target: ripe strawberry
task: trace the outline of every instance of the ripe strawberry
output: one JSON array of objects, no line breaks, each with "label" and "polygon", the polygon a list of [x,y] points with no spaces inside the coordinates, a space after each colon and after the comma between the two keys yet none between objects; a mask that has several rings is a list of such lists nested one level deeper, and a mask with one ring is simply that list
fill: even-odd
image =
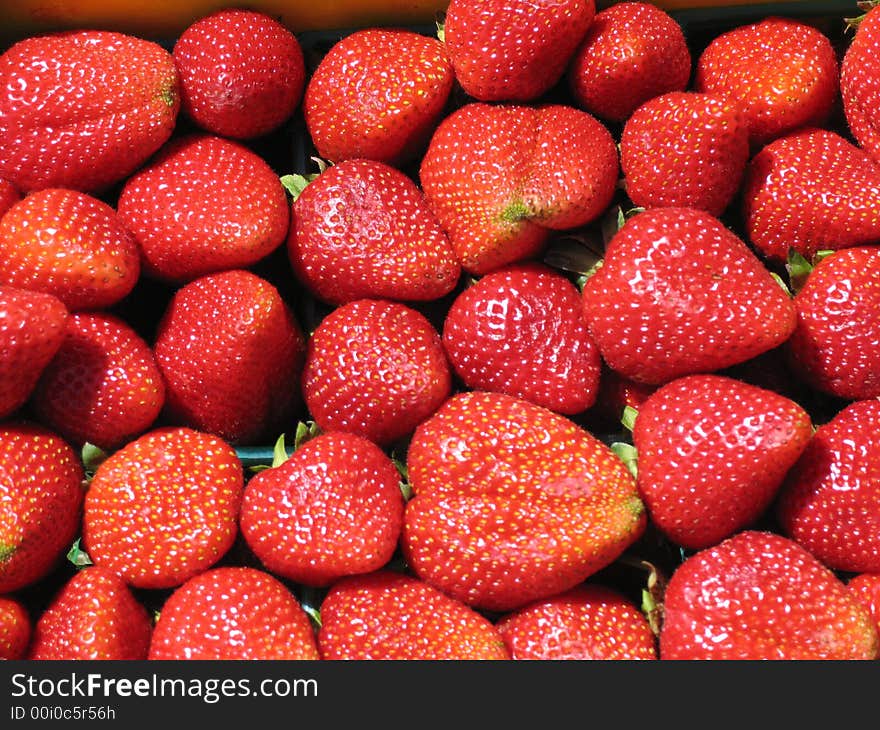
[{"label": "ripe strawberry", "polygon": [[0,426],[0,594],[16,591],[39,581],[51,571],[74,538],[79,528],[84,491],[82,485],[84,474],[81,462],[73,449],[56,434],[39,425],[16,422],[6,422]]},{"label": "ripe strawberry", "polygon": [[297,600],[283,584],[268,573],[248,567],[218,567],[195,576],[174,591],[163,605],[154,629],[148,655],[149,660],[319,660],[315,637],[309,618]]},{"label": "ripe strawberry", "polygon": [[404,29],[374,27],[355,31],[338,40],[321,59],[307,83],[303,100],[303,111],[307,130],[320,157],[333,162],[359,158],[375,160],[396,166],[411,162],[421,153],[443,112],[453,86],[454,75],[443,45],[438,39]]},{"label": "ripe strawberry", "polygon": [[857,602],[867,608],[876,626],[880,632],[880,573],[860,573],[848,579],[846,586]]},{"label": "ripe strawberry", "polygon": [[299,402],[299,379],[305,355],[304,336],[293,313],[272,284],[247,270],[232,270],[201,277],[176,290],[160,321],[154,345],[154,354],[166,384],[166,415],[173,422],[217,435],[232,443],[249,444],[277,434],[289,420]]},{"label": "ripe strawberry", "polygon": [[596,11],[594,0],[564,0],[552,3],[536,3],[525,0],[450,0],[446,10],[443,31],[444,43],[457,80],[468,95],[481,101],[492,102],[505,101],[532,102],[549,90],[560,80],[571,57],[590,26]]},{"label": "ripe strawberry", "polygon": [[438,299],[451,291],[459,280],[460,268],[448,239],[419,189],[409,177],[384,163],[365,159],[351,159],[329,167],[307,186],[293,203],[287,249],[294,273],[322,300],[336,305],[362,298],[384,298],[407,301]]},{"label": "ripe strawberry", "polygon": [[98,566],[91,566],[81,570],[68,580],[36,622],[28,658],[33,660],[146,660],[152,628],[152,621],[144,606],[134,597],[123,579],[113,572]]},{"label": "ripe strawberry", "polygon": [[457,374],[468,388],[507,393],[564,414],[577,414],[590,407],[595,401],[601,367],[599,352],[588,332],[578,290],[567,278],[541,264],[530,263],[507,266],[485,276],[458,295],[448,310],[443,327],[443,344],[449,359]]},{"label": "ripe strawberry", "polygon": [[140,246],[145,271],[156,278],[176,282],[190,281],[200,276],[224,270],[248,267],[266,257],[284,242],[289,222],[288,203],[281,182],[267,162],[242,144],[214,136],[197,134],[179,138],[162,149],[151,162],[127,180],[118,200],[118,214],[135,236]]},{"label": "ripe strawberry", "polygon": [[638,453],[638,486],[653,524],[672,542],[691,551],[710,547],[755,522],[769,508],[785,476],[805,448],[812,435],[811,417],[800,405],[780,395],[731,378],[714,375],[697,375],[681,377],[659,388],[640,406],[631,437]]},{"label": "ripe strawberry", "polygon": [[770,532],[743,531],[719,544],[691,556],[673,572],[666,587],[664,599],[664,620],[660,635],[660,659],[665,660],[830,660],[875,659],[880,656],[877,631],[865,609],[855,601],[838,577],[794,542]]},{"label": "ripe strawberry", "polygon": [[408,564],[421,579],[472,607],[505,612],[571,588],[613,561],[643,534],[646,523],[644,507],[638,496],[635,480],[621,461],[608,447],[566,417],[520,399],[503,394],[472,391],[453,396],[414,432],[407,455],[408,476],[414,493],[405,510],[402,549]]},{"label": "ripe strawberry", "polygon": [[383,300],[361,299],[338,307],[322,320],[309,340],[302,380],[304,399],[309,412],[322,430],[339,430],[360,435],[381,446],[386,446],[405,437],[444,402],[451,392],[451,374],[439,334],[425,316],[404,304]]},{"label": "ripe strawberry", "polygon": [[743,185],[743,216],[748,239],[762,255],[773,261],[785,261],[791,248],[810,260],[818,250],[832,250],[877,243],[880,239],[880,166],[874,164],[866,153],[834,132],[820,129],[805,129],[775,140],[758,152],[749,163]]},{"label": "ripe strawberry", "polygon": [[243,488],[243,468],[234,450],[218,437],[186,428],[157,428],[135,439],[113,453],[98,466],[85,498],[83,537],[85,548],[94,563],[118,573],[129,585],[140,588],[170,588],[211,567],[229,550],[237,534],[237,523]]},{"label": "ripe strawberry", "polygon": [[41,373],[56,353],[64,340],[65,324],[68,318],[68,311],[59,299],[50,294],[0,285],[0,418],[7,418],[28,400]]},{"label": "ripe strawberry", "polygon": [[18,660],[24,658],[29,645],[32,628],[28,611],[21,602],[13,598],[0,596],[0,660]]},{"label": "ripe strawberry", "polygon": [[697,60],[693,87],[695,91],[730,95],[739,102],[747,118],[750,140],[754,146],[764,145],[774,139],[802,127],[823,126],[828,120],[839,94],[839,69],[836,54],[828,37],[811,25],[791,18],[767,17],[757,22],[737,27],[714,38],[703,51]]},{"label": "ripe strawberry", "polygon": [[9,181],[0,177],[0,219],[10,207],[21,199],[21,195],[16,187]]},{"label": "ripe strawberry", "polygon": [[27,196],[10,208],[0,221],[0,282],[17,287],[41,291],[55,295],[71,310],[102,309],[116,304],[132,291],[140,275],[140,263],[137,243],[113,208],[97,198],[73,190],[56,188],[40,190]]},{"label": "ripe strawberry", "polygon": [[849,130],[858,143],[875,162],[880,164],[880,72],[880,10],[875,3],[859,21],[853,38],[845,52],[840,69],[840,87],[843,109]]},{"label": "ripe strawberry", "polygon": [[880,400],[872,399],[851,403],[818,429],[804,452],[787,476],[779,494],[777,513],[783,533],[801,545],[831,569],[852,572],[880,572],[880,522],[877,518],[880,500]]},{"label": "ripe strawberry", "polygon": [[565,230],[593,222],[605,211],[615,192],[619,168],[615,142],[606,128],[589,114],[564,105],[550,105],[539,107],[469,103],[445,118],[434,133],[420,165],[420,178],[424,193],[448,236],[464,270],[479,275],[509,263],[533,257],[544,247],[551,230]]},{"label": "ripe strawberry", "polygon": [[582,42],[573,55],[567,71],[567,81],[573,96],[579,106],[602,119],[622,123],[641,105],[652,98],[668,92],[685,90],[690,79],[692,59],[681,27],[669,13],[649,2],[619,2],[606,7],[597,13]]},{"label": "ripe strawberry", "polygon": [[743,242],[714,216],[692,208],[656,208],[641,212],[628,219],[607,245],[603,265],[587,280],[583,290],[583,301],[591,333],[606,363],[627,378],[650,384],[661,384],[687,374],[715,371],[748,360],[785,342],[795,327],[795,310],[790,297]]},{"label": "ripe strawberry", "polygon": [[72,314],[63,332],[63,341],[55,356],[43,372],[33,392],[32,404],[36,416],[72,444],[80,447],[87,442],[109,451],[149,429],[159,416],[165,398],[165,386],[151,349],[132,327],[117,316],[107,313],[83,313]]},{"label": "ripe strawberry", "polygon": [[97,30],[76,30],[26,38],[12,45],[0,57],[0,150],[0,174],[25,193],[45,188],[60,187],[96,194],[129,176],[172,135],[179,108],[179,80],[171,54],[155,42],[120,33]]},{"label": "ripe strawberry", "polygon": [[496,624],[513,658],[517,660],[657,660],[657,651],[654,635],[646,618],[631,601],[617,591],[600,585],[582,584],[565,592],[531,604],[502,617]]},{"label": "ripe strawberry", "polygon": [[241,531],[249,547],[271,573],[311,586],[328,585],[343,576],[377,570],[387,564],[395,552],[403,522],[404,500],[399,485],[399,474],[390,458],[376,445],[360,436],[339,432],[326,432],[306,442],[283,463],[252,476],[245,489],[240,519]]},{"label": "ripe strawberry", "polygon": [[411,576],[385,570],[342,579],[331,587],[320,607],[321,625],[318,634],[318,645],[323,660],[505,660],[510,658],[499,633],[489,620],[467,606],[425,583]]},{"label": "ripe strawberry", "polygon": [[689,92],[669,92],[645,102],[628,118],[623,128],[620,145],[620,157],[627,195],[635,205],[643,208],[680,206],[698,208],[718,217],[725,211],[739,188],[749,157],[748,130],[745,117],[736,103],[729,98],[718,95]]},{"label": "ripe strawberry", "polygon": [[273,132],[290,118],[300,103],[305,83],[305,66],[302,49],[296,36],[280,22],[266,13],[244,9],[224,8],[199,19],[184,29],[174,44],[172,55],[180,77],[182,111],[200,127],[214,134],[241,139],[249,139]]}]

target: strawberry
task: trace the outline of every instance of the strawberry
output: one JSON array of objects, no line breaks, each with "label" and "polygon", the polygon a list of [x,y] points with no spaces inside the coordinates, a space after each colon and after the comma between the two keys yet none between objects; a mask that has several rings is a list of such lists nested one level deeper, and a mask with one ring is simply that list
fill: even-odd
[{"label": "strawberry", "polygon": [[400,28],[369,27],[357,30],[339,39],[319,61],[307,83],[303,100],[303,114],[308,133],[320,157],[333,162],[359,158],[375,160],[394,166],[410,163],[419,156],[443,113],[454,83],[454,74],[444,47],[438,39]]},{"label": "strawberry", "polygon": [[505,660],[510,658],[500,634],[486,617],[420,580],[408,575],[383,570],[365,575],[348,577],[333,584],[320,606],[321,626],[318,633],[318,645],[323,660]]},{"label": "strawberry", "polygon": [[860,573],[853,576],[847,581],[846,586],[857,602],[867,608],[875,624],[880,632],[880,573]]},{"label": "strawberry", "polygon": [[768,144],[751,159],[742,185],[743,217],[748,239],[758,252],[771,261],[784,262],[791,248],[810,260],[818,250],[834,250],[880,242],[880,166],[874,164],[868,155],[835,132],[819,129],[805,129],[785,136]]},{"label": "strawberry", "polygon": [[457,80],[468,95],[481,101],[531,102],[535,100],[553,87],[561,78],[572,55],[586,33],[596,13],[595,0],[562,0],[553,3],[522,0],[451,0],[446,9],[443,30],[444,43]]},{"label": "strawberry", "polygon": [[660,635],[660,659],[667,660],[827,660],[875,659],[880,655],[877,631],[865,609],[855,601],[839,578],[794,542],[774,533],[747,530],[690,557],[675,570],[669,579],[664,596],[664,619]]},{"label": "strawberry", "polygon": [[684,375],[719,370],[752,358],[783,343],[795,328],[795,311],[791,299],[747,246],[715,217],[703,211],[686,208],[655,208],[633,215],[609,241],[601,268],[585,281],[583,299],[590,330],[606,363],[625,377],[647,384],[662,384]]},{"label": "strawberry", "polygon": [[71,315],[63,332],[63,340],[55,356],[42,373],[33,393],[32,403],[34,412],[40,421],[59,433],[72,444],[81,447],[87,442],[109,451],[149,429],[159,416],[165,398],[165,386],[151,349],[132,327],[117,316],[105,312],[88,313],[82,312]]},{"label": "strawberry", "polygon": [[243,469],[234,449],[215,436],[183,427],[154,429],[123,446],[99,464],[86,494],[82,540],[93,563],[118,573],[131,586],[139,588],[170,588],[211,567],[230,549],[237,533],[237,523],[243,489]]},{"label": "strawberry", "polygon": [[853,572],[880,572],[880,522],[877,518],[880,500],[880,400],[872,399],[851,403],[818,428],[810,443],[789,473],[780,491],[776,507],[782,532],[807,550],[823,563],[834,570]]},{"label": "strawberry", "polygon": [[516,396],[564,414],[577,414],[590,407],[595,401],[601,367],[599,352],[588,332],[578,290],[568,279],[540,263],[509,265],[486,275],[458,295],[446,314],[442,333],[444,348],[456,373],[469,389],[501,392]]},{"label": "strawberry", "polygon": [[725,211],[739,188],[749,157],[748,130],[745,117],[734,100],[719,95],[690,92],[669,92],[645,102],[626,121],[621,135],[620,157],[627,195],[634,204],[640,207],[689,207],[702,209],[718,217]]},{"label": "strawberry", "polygon": [[0,149],[0,174],[24,193],[51,187],[71,188],[96,195],[128,176],[172,136],[180,104],[178,75],[171,54],[155,42],[120,33],[100,30],[76,30],[29,37],[15,43],[0,56]]},{"label": "strawberry", "polygon": [[74,538],[80,525],[84,472],[78,456],[68,444],[55,433],[39,425],[19,422],[6,422],[0,426],[0,594],[12,592],[35,583],[49,574]]},{"label": "strawberry", "polygon": [[399,484],[399,474],[390,458],[378,447],[363,437],[341,432],[326,432],[307,441],[285,461],[252,477],[245,488],[240,519],[241,531],[249,547],[271,573],[311,586],[325,586],[346,575],[371,572],[386,565],[396,550],[403,519],[404,501]]},{"label": "strawberry", "polygon": [[686,376],[660,387],[639,408],[631,437],[638,453],[638,487],[653,523],[671,542],[690,550],[706,549],[757,521],[770,506],[789,470],[802,453],[812,435],[811,417],[800,405],[780,395],[731,378],[711,374]]},{"label": "strawberry", "polygon": [[425,316],[405,304],[383,300],[361,299],[337,307],[321,321],[309,340],[302,380],[302,390],[308,411],[322,430],[339,430],[363,436],[381,446],[387,446],[409,435],[417,425],[432,414],[451,393],[451,374],[439,334]]},{"label": "strawberry", "polygon": [[25,606],[19,601],[13,598],[0,596],[0,660],[16,660],[24,658],[29,646],[32,629],[29,613]]},{"label": "strawberry", "polygon": [[596,431],[619,428],[626,408],[637,410],[646,399],[657,389],[658,385],[650,385],[629,379],[610,369],[604,363],[600,374],[598,390],[595,403],[587,415],[596,422]]},{"label": "strawberry", "polygon": [[617,591],[598,584],[582,584],[565,592],[531,604],[501,617],[496,625],[514,660],[657,660],[657,651],[654,635],[646,618],[629,599]]},{"label": "strawberry", "polygon": [[319,660],[315,637],[309,618],[294,596],[280,581],[264,571],[247,567],[218,567],[191,578],[172,593],[164,603],[154,629],[148,655],[149,660]]},{"label": "strawberry", "polygon": [[0,285],[0,418],[7,418],[28,400],[43,370],[49,363],[61,346],[65,336],[65,324],[69,315],[65,306],[58,298],[50,294]]},{"label": "strawberry", "polygon": [[287,249],[294,272],[320,299],[335,305],[363,298],[385,298],[404,301],[433,300],[448,294],[459,280],[460,268],[448,239],[419,189],[409,177],[382,162],[365,159],[349,159],[327,168],[300,193],[293,203]]},{"label": "strawberry", "polygon": [[840,69],[840,87],[843,111],[849,130],[858,143],[875,162],[880,164],[880,82],[880,11],[874,2],[864,15],[858,19],[855,34],[844,54]]},{"label": "strawberry", "polygon": [[32,193],[11,207],[0,221],[0,283],[54,294],[71,310],[107,308],[119,302],[132,291],[140,275],[140,262],[137,243],[113,208],[97,198],[69,189],[51,188]]},{"label": "strawberry", "polygon": [[828,121],[839,94],[839,70],[836,53],[828,37],[815,27],[799,20],[782,17],[766,17],[757,22],[736,27],[715,37],[697,58],[693,87],[695,91],[728,95],[739,102],[746,116],[751,144],[757,147],[802,127],[821,127]]},{"label": "strawberry", "polygon": [[273,132],[291,117],[301,101],[305,82],[305,63],[299,40],[286,26],[266,13],[245,9],[225,8],[200,18],[185,28],[174,44],[172,54],[180,79],[182,112],[198,126],[214,134],[240,139],[249,139]]},{"label": "strawberry", "polygon": [[407,471],[414,495],[406,507],[402,540],[403,554],[415,574],[435,587],[473,607],[493,611],[508,611],[571,588],[618,558],[643,533],[646,523],[644,508],[638,496],[635,480],[621,461],[607,446],[566,417],[515,397],[503,394],[472,391],[455,395],[415,430],[407,455]]},{"label": "strawberry", "polygon": [[567,80],[572,96],[580,107],[602,119],[614,122],[623,122],[640,106],[651,98],[673,91],[684,91],[690,79],[692,59],[682,28],[668,12],[648,2],[619,2],[606,7],[597,13],[582,42],[573,55],[567,71]]},{"label": "strawberry", "polygon": [[91,566],[81,570],[68,580],[36,622],[28,658],[33,660],[146,660],[152,629],[152,621],[144,606],[135,598],[122,578],[113,572],[98,566]]},{"label": "strawberry", "polygon": [[144,167],[126,181],[118,201],[119,216],[136,237],[142,254],[144,270],[155,278],[180,283],[223,270],[249,267],[267,256],[284,242],[289,222],[288,204],[281,182],[267,162],[242,144],[215,136],[195,134],[176,139],[167,145]]},{"label": "strawberry", "polygon": [[305,340],[296,318],[275,287],[266,280],[246,270],[232,270],[201,277],[183,286],[175,292],[159,323],[154,345],[154,354],[166,384],[166,415],[173,422],[218,435],[234,444],[248,444],[276,434],[291,417],[299,401],[299,380],[305,354]]},{"label": "strawberry", "polygon": [[424,193],[447,234],[463,268],[470,273],[483,274],[509,263],[531,258],[542,250],[552,230],[565,230],[585,225],[599,218],[614,196],[619,169],[616,147],[610,132],[590,114],[565,105],[529,106],[470,103],[444,118],[434,133],[420,165],[420,179]]},{"label": "strawberry", "polygon": [[21,199],[21,195],[17,188],[9,181],[0,177],[0,219],[10,207]]}]

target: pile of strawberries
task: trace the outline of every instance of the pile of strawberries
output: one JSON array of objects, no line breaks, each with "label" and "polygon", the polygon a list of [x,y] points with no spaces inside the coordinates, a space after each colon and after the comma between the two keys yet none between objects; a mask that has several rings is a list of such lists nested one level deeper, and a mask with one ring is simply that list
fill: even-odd
[{"label": "pile of strawberries", "polygon": [[437,36],[416,29],[368,28],[342,34],[320,51],[260,11],[228,9],[197,20],[170,46],[109,31],[83,30],[22,39],[0,54],[0,658],[153,659],[876,659],[880,650],[880,10],[866,3],[859,19],[755,18],[696,39],[662,8],[642,2],[451,0]]}]

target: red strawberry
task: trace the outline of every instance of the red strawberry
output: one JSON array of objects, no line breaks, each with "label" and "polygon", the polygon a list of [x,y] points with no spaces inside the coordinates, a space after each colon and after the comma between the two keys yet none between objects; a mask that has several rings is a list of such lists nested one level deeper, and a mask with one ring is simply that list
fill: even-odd
[{"label": "red strawberry", "polygon": [[21,195],[16,187],[8,180],[0,178],[0,219],[10,207],[21,199]]},{"label": "red strawberry", "polygon": [[160,279],[178,282],[188,281],[209,273],[251,266],[267,256],[284,242],[289,222],[288,203],[281,182],[268,163],[249,149],[233,141],[207,135],[191,135],[174,141],[162,149],[150,163],[127,180],[118,201],[118,214],[139,242],[145,272]]},{"label": "red strawberry", "polygon": [[510,657],[498,632],[488,619],[470,608],[418,579],[389,571],[381,571],[342,579],[331,587],[320,607],[321,627],[318,633],[318,645],[323,660],[506,660]]},{"label": "red strawberry", "polygon": [[87,442],[106,450],[112,450],[150,428],[159,416],[165,398],[165,385],[152,352],[147,344],[131,326],[117,316],[107,313],[75,313],[68,319],[60,348],[41,376],[34,390],[32,401],[34,411],[40,420],[75,445],[81,446]]},{"label": "red strawberry", "polygon": [[795,327],[795,310],[789,296],[742,241],[711,214],[689,208],[657,208],[641,212],[628,219],[607,245],[603,265],[586,282],[582,293],[591,333],[608,365],[626,377],[643,383],[662,384],[682,375],[719,370],[754,357],[783,343]]},{"label": "red strawberry", "polygon": [[402,547],[409,566],[420,578],[473,607],[505,612],[569,589],[612,562],[641,535],[647,523],[634,479],[619,458],[599,440],[563,416],[523,400],[502,394],[471,391],[451,397],[435,414],[416,429],[407,454],[408,475],[414,494],[406,507]]},{"label": "red strawberry", "polygon": [[752,145],[763,145],[776,138],[802,127],[823,126],[830,116],[839,93],[839,70],[836,54],[828,37],[815,27],[795,19],[780,17],[767,17],[757,22],[736,27],[715,37],[697,58],[694,86],[695,91],[730,95],[739,102],[747,118]]},{"label": "red strawberry", "polygon": [[357,158],[376,160],[397,166],[412,161],[423,149],[443,112],[454,82],[454,75],[443,45],[438,39],[404,29],[375,27],[356,30],[337,41],[321,59],[308,81],[303,101],[304,119],[310,136],[320,157],[333,162]]},{"label": "red strawberry", "polygon": [[266,13],[244,9],[224,8],[197,20],[183,30],[173,46],[173,58],[180,77],[182,111],[200,127],[215,134],[241,139],[250,139],[274,131],[292,116],[301,101],[305,80],[305,65],[301,47],[295,35],[280,22]]},{"label": "red strawberry", "polygon": [[660,659],[665,660],[827,660],[876,659],[880,655],[877,631],[866,610],[848,593],[845,585],[829,570],[794,542],[770,532],[744,531],[715,546],[693,555],[674,571],[666,587],[664,599],[664,620],[660,636]]},{"label": "red strawberry", "polygon": [[749,241],[763,256],[775,261],[785,261],[791,248],[810,260],[818,250],[832,250],[877,243],[880,239],[880,166],[874,164],[867,154],[834,132],[820,129],[805,129],[775,140],[758,152],[749,163],[743,185],[743,217]]},{"label": "red strawberry", "polygon": [[880,165],[880,79],[880,10],[875,3],[858,21],[855,34],[844,55],[840,69],[840,87],[843,109],[849,129],[858,144]]},{"label": "red strawberry", "polygon": [[124,34],[98,30],[76,30],[26,38],[12,45],[0,57],[0,144],[0,174],[25,192],[52,187],[65,187],[96,194],[130,175],[172,135],[179,107],[179,80],[171,54],[155,42]]},{"label": "red strawberry", "polygon": [[635,205],[641,207],[694,207],[718,216],[728,207],[739,187],[749,158],[748,130],[745,117],[736,103],[725,96],[688,92],[670,92],[647,101],[628,118],[623,128],[620,145],[620,156],[627,194]]},{"label": "red strawberry", "polygon": [[563,0],[551,3],[522,0],[450,0],[446,10],[443,31],[444,43],[457,79],[464,91],[473,98],[489,102],[505,101],[526,102],[536,100],[560,80],[571,57],[593,20],[596,10],[594,0]]},{"label": "red strawberry", "polygon": [[646,618],[630,600],[617,591],[600,585],[584,584],[552,597],[536,602],[504,616],[496,624],[514,660],[657,660],[657,651],[654,635]]},{"label": "red strawberry", "polygon": [[880,400],[873,399],[851,403],[829,421],[818,428],[809,445],[787,476],[779,495],[777,513],[783,533],[812,553],[816,558],[832,569],[851,572],[880,572],[880,465]]},{"label": "red strawberry", "polygon": [[41,373],[62,345],[68,313],[67,309],[59,299],[50,294],[0,285],[0,418],[7,418],[28,400]]},{"label": "red strawberry", "polygon": [[314,586],[328,585],[343,576],[377,570],[387,564],[396,550],[403,519],[404,501],[399,484],[399,474],[390,458],[371,442],[357,435],[338,432],[326,432],[308,441],[283,463],[252,476],[245,489],[240,520],[242,533],[248,545],[269,571],[299,583]]},{"label": "red strawberry", "polygon": [[880,632],[880,573],[860,573],[850,578],[846,584],[851,594],[860,604],[867,608],[875,624]]},{"label": "red strawberry", "polygon": [[639,408],[632,435],[638,454],[638,486],[653,524],[675,544],[694,551],[710,547],[755,522],[769,508],[788,470],[802,453],[813,433],[809,414],[795,402],[767,390],[719,375],[695,375],[679,378],[659,388]]},{"label": "red strawberry", "polygon": [[420,165],[420,179],[428,201],[448,235],[464,270],[480,275],[508,263],[530,258],[542,250],[552,230],[566,230],[593,222],[605,211],[615,192],[619,168],[615,142],[606,128],[589,114],[561,104],[536,107],[471,103],[444,118],[433,136]]},{"label": "red strawberry", "polygon": [[601,371],[595,405],[590,411],[588,415],[597,419],[597,431],[619,428],[626,408],[638,409],[645,400],[656,390],[658,386],[641,383],[625,377],[604,365]]},{"label": "red strawberry", "polygon": [[577,104],[591,113],[605,120],[623,122],[642,104],[652,98],[668,92],[685,90],[690,79],[692,59],[682,29],[674,18],[661,8],[646,2],[621,2],[610,5],[597,13],[585,37],[571,59],[567,73],[568,84]]},{"label": "red strawberry", "polygon": [[91,566],[76,573],[62,588],[36,622],[28,658],[33,660],[146,660],[152,628],[152,621],[144,606],[134,597],[123,579],[113,572],[98,566]]},{"label": "red strawberry", "polygon": [[212,569],[190,579],[172,593],[163,606],[153,632],[148,658],[152,660],[316,660],[320,658],[310,620],[296,599],[282,583],[265,572],[247,567],[222,567]]},{"label": "red strawberry", "polygon": [[21,602],[13,598],[0,596],[0,660],[18,660],[24,658],[29,645],[32,628],[28,611]]},{"label": "red strawberry", "polygon": [[159,428],[146,433],[117,450],[99,465],[86,495],[83,538],[86,551],[94,562],[121,575],[129,585],[140,588],[170,588],[211,567],[230,549],[237,533],[237,523],[243,488],[243,468],[234,450],[217,437],[185,428]]},{"label": "red strawberry", "polygon": [[199,278],[176,291],[159,324],[153,352],[166,383],[166,409],[168,417],[174,422],[219,435],[226,440],[238,444],[254,443],[278,433],[290,419],[299,401],[299,380],[305,354],[304,336],[293,313],[272,284],[247,270],[232,270]]},{"label": "red strawberry", "polygon": [[82,464],[73,449],[56,434],[41,426],[29,424],[8,422],[0,426],[0,594],[12,592],[41,580],[52,570],[75,536],[80,524],[84,474]]},{"label": "red strawberry", "polygon": [[408,301],[437,299],[449,293],[458,281],[460,269],[449,241],[421,192],[409,177],[382,162],[354,158],[329,167],[305,187],[293,204],[287,247],[294,273],[324,302],[340,304],[362,298],[384,298]]},{"label": "red strawberry", "polygon": [[71,310],[102,309],[116,304],[132,291],[140,275],[140,262],[137,244],[114,209],[97,198],[71,189],[43,189],[27,196],[7,211],[0,221],[0,282],[13,286],[41,291],[55,295]]},{"label": "red strawberry", "polygon": [[424,315],[404,304],[383,300],[362,299],[338,307],[322,320],[309,340],[302,382],[305,404],[318,426],[324,430],[340,430],[360,435],[382,446],[388,445],[408,435],[443,403],[451,392],[451,373],[438,332]]},{"label": "red strawberry", "polygon": [[516,396],[561,413],[577,415],[595,402],[601,366],[599,352],[588,332],[578,290],[568,279],[543,265],[530,263],[508,266],[487,275],[459,294],[448,310],[443,327],[443,342],[447,355],[457,374],[469,389],[496,391]]}]

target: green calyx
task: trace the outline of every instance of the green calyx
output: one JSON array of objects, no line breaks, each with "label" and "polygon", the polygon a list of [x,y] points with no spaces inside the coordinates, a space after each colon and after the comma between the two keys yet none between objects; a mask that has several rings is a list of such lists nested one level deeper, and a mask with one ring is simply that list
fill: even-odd
[{"label": "green calyx", "polygon": [[624,442],[614,442],[610,447],[613,452],[619,457],[633,477],[637,479],[638,471],[638,453],[635,447],[631,444]]},{"label": "green calyx", "polygon": [[880,3],[880,0],[860,0],[855,4],[862,13],[856,16],[844,18],[844,32],[852,31],[855,32],[861,23],[870,11]]},{"label": "green calyx", "polygon": [[326,161],[317,157],[310,158],[316,165],[318,169],[318,173],[298,174],[300,173],[284,175],[279,178],[282,185],[291,197],[293,201],[297,200],[306,187],[320,176],[331,165]]},{"label": "green calyx", "polygon": [[88,554],[81,546],[81,539],[78,538],[73,544],[66,555],[67,560],[78,569],[81,569],[93,565],[93,562]]},{"label": "green calyx", "polygon": [[517,223],[532,217],[532,212],[523,200],[516,200],[508,205],[501,213],[500,219],[507,223]]}]

